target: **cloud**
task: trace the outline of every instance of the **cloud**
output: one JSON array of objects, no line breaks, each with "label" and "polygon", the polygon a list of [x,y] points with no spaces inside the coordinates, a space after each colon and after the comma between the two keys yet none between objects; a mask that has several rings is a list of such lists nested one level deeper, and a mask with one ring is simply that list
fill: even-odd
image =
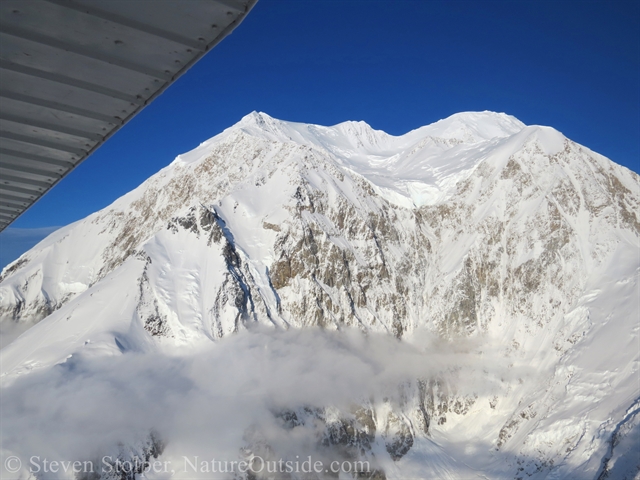
[{"label": "cloud", "polygon": [[[34,456],[71,460],[96,458],[114,450],[119,443],[136,444],[153,430],[167,441],[167,453],[175,455],[200,455],[236,459],[248,428],[255,424],[267,429],[273,426],[275,409],[308,406],[345,408],[373,397],[394,396],[402,382],[429,377],[471,372],[462,383],[473,389],[482,388],[481,382],[473,382],[472,365],[478,366],[477,346],[474,342],[451,344],[440,341],[431,336],[416,334],[411,344],[386,335],[364,334],[358,331],[331,332],[317,329],[281,331],[258,329],[237,334],[193,351],[167,351],[155,353],[127,353],[120,356],[94,357],[73,356],[60,365],[2,382],[1,443],[5,455],[9,452],[22,458]],[[497,363],[487,359],[484,367]]]}]

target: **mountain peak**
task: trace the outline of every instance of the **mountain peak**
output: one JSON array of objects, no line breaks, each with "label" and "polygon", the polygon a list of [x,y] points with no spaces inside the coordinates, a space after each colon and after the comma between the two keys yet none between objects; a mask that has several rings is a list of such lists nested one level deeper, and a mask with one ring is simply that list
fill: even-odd
[{"label": "mountain peak", "polygon": [[332,126],[325,126],[279,120],[263,112],[252,111],[228,130],[241,130],[253,136],[265,136],[273,140],[291,141],[307,145],[316,145],[326,148],[330,143],[334,150],[365,150],[370,153],[382,150],[387,151],[408,146],[427,137],[449,140],[451,144],[471,144],[489,140],[511,136],[523,130],[527,126],[515,117],[502,113],[488,111],[478,112],[461,112],[431,124],[420,127],[405,134],[395,136],[374,128],[365,121],[345,121]]},{"label": "mountain peak", "polygon": [[[68,462],[119,452],[117,462],[152,453],[138,450],[160,438],[172,446],[159,461],[167,461],[205,439],[200,451],[247,461],[248,456],[342,458],[346,455],[364,465],[371,460],[382,478],[469,477],[595,478],[598,471],[630,478],[637,473],[637,462],[622,472],[620,458],[636,459],[640,406],[637,389],[638,248],[640,199],[637,175],[566,139],[552,127],[526,126],[512,117],[492,112],[464,112],[401,136],[391,136],[362,122],[346,122],[328,127],[281,121],[254,111],[233,127],[188,153],[104,210],[54,233],[4,270],[0,284],[0,334],[44,318],[0,350],[1,421],[12,430],[0,439],[2,453],[26,457],[45,443],[53,446],[47,456]],[[85,426],[87,419],[104,419],[103,426],[91,425],[97,443],[87,443],[79,429],[85,451],[58,450],[60,410],[67,425]],[[102,397],[138,401],[130,409],[98,402]]]},{"label": "mountain peak", "polygon": [[[246,115],[235,125],[230,128],[239,128],[245,130],[247,129],[251,131],[255,130],[263,131],[271,133],[275,133],[279,130],[278,125],[283,123],[287,123],[272,117],[264,112],[253,111]],[[255,131],[251,133],[256,133]]]},{"label": "mountain peak", "polygon": [[255,110],[244,116],[240,121],[239,124],[262,124],[269,120],[274,120],[274,118],[267,114],[263,112],[259,112]]},{"label": "mountain peak", "polygon": [[527,126],[515,117],[502,113],[488,111],[476,112],[472,111],[457,113],[437,122],[423,126],[399,136],[395,136],[374,128],[365,121],[345,121],[332,126],[325,126],[279,120],[263,112],[252,111],[228,130],[233,131],[240,130],[253,136],[264,137],[271,139],[327,148],[342,157],[341,152],[350,158],[361,153],[378,154],[409,147],[427,138],[444,139],[449,145],[462,144],[471,144],[510,136],[520,132]]},{"label": "mountain peak", "polygon": [[373,128],[365,121],[345,121],[332,126],[327,126],[279,120],[263,112],[253,111],[219,135],[201,144],[198,148],[179,157],[179,161],[187,164],[208,158],[211,148],[225,137],[240,133],[258,139],[309,147],[330,155],[341,165],[361,175],[391,195],[390,201],[404,205],[419,205],[440,199],[449,188],[444,185],[453,185],[475,167],[482,157],[476,156],[458,157],[456,151],[465,149],[470,145],[514,136],[513,148],[517,150],[519,145],[529,137],[526,126],[516,118],[506,114],[487,111],[458,113],[439,121],[397,136]]},{"label": "mountain peak", "polygon": [[496,138],[503,138],[520,132],[526,125],[515,117],[506,114],[489,111],[476,112],[470,111],[455,114],[429,125],[420,128],[414,131],[424,135],[452,140],[458,140],[464,143],[475,143]]}]

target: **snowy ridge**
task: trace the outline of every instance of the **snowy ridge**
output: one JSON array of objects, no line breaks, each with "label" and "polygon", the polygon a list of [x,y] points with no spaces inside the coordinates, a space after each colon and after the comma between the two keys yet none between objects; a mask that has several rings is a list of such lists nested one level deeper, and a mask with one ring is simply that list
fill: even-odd
[{"label": "snowy ridge", "polygon": [[[610,471],[633,476],[637,466],[626,453],[636,448],[639,351],[637,318],[640,265],[640,191],[638,175],[569,140],[551,127],[527,126],[506,114],[468,111],[394,138],[361,122],[347,122],[331,127],[284,122],[256,112],[182,156],[107,208],[54,233],[3,271],[0,286],[2,322],[39,322],[0,352],[3,388],[18,395],[27,379],[62,369],[76,382],[75,373],[107,359],[151,358],[165,365],[164,356],[185,358],[186,352],[228,351],[234,345],[245,353],[216,360],[241,362],[262,350],[255,345],[281,345],[255,379],[238,372],[255,369],[251,362],[237,371],[238,383],[209,371],[238,395],[255,382],[282,385],[277,394],[265,387],[263,394],[281,398],[251,429],[242,415],[233,416],[237,442],[232,449],[293,455],[288,438],[324,438],[322,446],[306,446],[320,455],[325,447],[346,457],[374,460],[382,479],[425,474],[450,479],[484,474],[490,477],[592,478]],[[309,399],[277,374],[304,362],[295,342],[325,345],[306,369],[319,369],[336,380]],[[359,375],[361,365],[334,371],[331,359],[344,353],[343,337],[351,339],[347,350],[373,368]],[[164,458],[180,457],[180,431],[167,425],[160,434],[174,439]],[[349,337],[351,329],[403,340],[398,345]],[[396,393],[379,390],[379,375],[395,382]],[[136,429],[136,438],[164,423],[154,419]],[[170,365],[206,391],[206,383]],[[2,448],[25,455],[27,444],[19,452],[2,439]],[[264,408],[259,402],[245,408]]]},{"label": "snowy ridge", "polygon": [[206,155],[207,146],[225,136],[231,134],[239,129],[247,134],[277,142],[287,142],[313,147],[323,152],[329,152],[340,166],[350,169],[371,181],[385,198],[402,206],[420,205],[444,200],[448,186],[453,185],[482,159],[468,156],[469,146],[510,136],[521,131],[526,126],[512,116],[490,112],[472,112],[460,113],[443,120],[396,137],[372,128],[364,122],[346,122],[330,127],[282,121],[273,118],[264,113],[253,112],[222,134],[202,144],[200,148],[178,157],[178,161],[187,163],[201,159],[201,155]]}]

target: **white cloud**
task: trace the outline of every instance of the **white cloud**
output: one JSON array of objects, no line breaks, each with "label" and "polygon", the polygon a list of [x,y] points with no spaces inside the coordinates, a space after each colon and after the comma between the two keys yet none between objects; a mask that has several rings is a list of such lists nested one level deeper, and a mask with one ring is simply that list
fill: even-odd
[{"label": "white cloud", "polygon": [[[229,337],[195,351],[146,354],[131,353],[108,357],[72,357],[52,368],[22,376],[11,382],[5,380],[2,392],[2,449],[25,459],[33,455],[66,460],[83,460],[112,452],[119,442],[134,443],[155,429],[168,443],[168,455],[205,455],[236,459],[247,428],[256,424],[268,430],[274,424],[273,409],[304,406],[334,406],[347,409],[355,402],[397,394],[399,384],[405,381],[445,374],[455,369],[463,377],[473,362],[477,365],[476,343],[442,343],[427,334],[414,336],[412,344],[384,335],[365,334],[355,331],[331,332],[314,329],[283,331],[256,329]],[[472,374],[460,383],[477,390]],[[494,363],[487,359],[485,368]]]}]

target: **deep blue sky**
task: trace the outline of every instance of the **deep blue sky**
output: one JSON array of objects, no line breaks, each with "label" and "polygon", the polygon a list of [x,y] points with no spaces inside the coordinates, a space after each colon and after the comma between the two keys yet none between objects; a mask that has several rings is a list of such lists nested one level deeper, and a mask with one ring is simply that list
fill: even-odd
[{"label": "deep blue sky", "polygon": [[551,125],[572,139],[638,172],[640,167],[640,1],[429,0],[260,0],[244,22],[226,39],[26,213],[14,223],[12,227],[30,228],[66,225],[104,207],[173,160],[176,155],[189,150],[228,127],[253,110],[262,111],[281,119],[329,125],[348,120],[364,120],[374,127],[397,135],[464,110],[491,110],[509,113],[527,124]]}]

